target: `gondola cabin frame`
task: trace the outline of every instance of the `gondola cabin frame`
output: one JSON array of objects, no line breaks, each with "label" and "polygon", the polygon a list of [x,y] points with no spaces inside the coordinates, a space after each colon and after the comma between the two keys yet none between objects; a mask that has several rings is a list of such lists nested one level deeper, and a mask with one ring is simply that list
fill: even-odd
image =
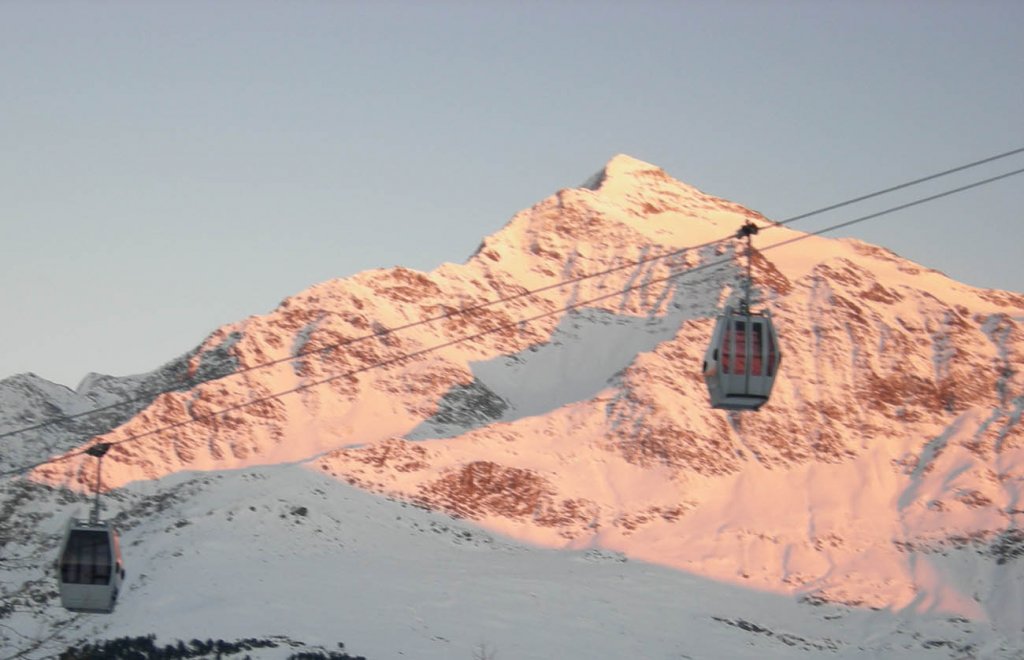
[{"label": "gondola cabin frame", "polygon": [[704,361],[702,369],[712,408],[739,411],[756,411],[768,401],[781,362],[782,356],[774,326],[769,312],[737,311],[728,306],[724,313],[718,317]]},{"label": "gondola cabin frame", "polygon": [[111,522],[92,522],[72,519],[67,526],[56,567],[61,601],[64,608],[73,612],[96,613],[109,613],[114,610],[125,572],[120,550],[119,536]]}]

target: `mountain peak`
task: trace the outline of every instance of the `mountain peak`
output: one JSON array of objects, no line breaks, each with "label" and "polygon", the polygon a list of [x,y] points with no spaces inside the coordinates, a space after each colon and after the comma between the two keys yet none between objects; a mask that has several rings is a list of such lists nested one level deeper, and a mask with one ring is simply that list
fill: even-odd
[{"label": "mountain peak", "polygon": [[667,177],[666,173],[660,168],[654,165],[625,154],[617,154],[610,159],[603,168],[584,182],[580,187],[596,190],[600,189],[608,182],[617,181],[624,178],[631,178],[641,174],[652,174],[662,177]]},{"label": "mountain peak", "polygon": [[617,176],[637,173],[642,172],[663,172],[663,170],[657,166],[625,154],[617,154],[611,158],[605,166],[605,170],[608,176]]}]

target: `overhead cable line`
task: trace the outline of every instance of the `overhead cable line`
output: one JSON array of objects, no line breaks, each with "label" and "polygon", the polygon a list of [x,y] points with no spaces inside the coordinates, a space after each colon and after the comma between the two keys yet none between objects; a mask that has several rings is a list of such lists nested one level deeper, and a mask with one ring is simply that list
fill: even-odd
[{"label": "overhead cable line", "polygon": [[[871,219],[909,208],[985,185],[1023,173],[1024,167],[1009,172],[922,198],[848,221],[829,226],[821,230],[810,232],[805,236],[815,236],[839,229]],[[795,242],[805,237],[801,236],[774,244],[769,247],[777,247]],[[769,226],[761,229],[764,230],[773,228]]]},{"label": "overhead cable line", "polygon": [[837,209],[926,182],[932,180],[1024,152],[1024,147],[1022,147],[940,172],[848,200],[791,217],[778,223],[784,225],[826,212]]},{"label": "overhead cable line", "polygon": [[[245,366],[223,375],[192,383],[192,387],[292,361],[320,353],[324,353],[371,339],[384,337],[397,332],[471,313],[496,305],[535,295],[629,268],[672,257],[694,250],[698,250],[734,238],[730,235],[698,245],[685,247],[631,261],[596,272],[578,276],[515,294],[480,303],[402,325],[317,348],[301,351],[291,356]],[[863,195],[794,216],[774,223],[778,225],[785,225],[896,191],[1024,152],[1024,147],[1008,151]],[[0,439],[106,411],[130,404],[150,401],[163,394],[180,391],[178,386],[118,401],[99,407],[67,415],[62,415],[31,425],[0,433]]]},{"label": "overhead cable line", "polygon": [[[655,284],[675,279],[693,273],[729,263],[732,258],[723,258],[682,270],[663,277],[648,280],[608,293],[497,326],[423,349],[377,362],[272,394],[255,398],[215,411],[170,424],[108,443],[112,446],[123,444],[177,429],[196,422],[204,421],[257,404],[262,403],[375,369],[395,365],[446,348],[504,330],[513,329],[521,325],[550,316],[563,313]],[[1022,168],[880,211],[826,227],[811,233],[807,233],[769,245],[761,249],[761,253],[856,224],[1024,173]],[[61,462],[88,453],[88,448],[0,472],[0,478],[22,473],[46,464]],[[760,229],[764,232],[778,225],[770,225]]]}]

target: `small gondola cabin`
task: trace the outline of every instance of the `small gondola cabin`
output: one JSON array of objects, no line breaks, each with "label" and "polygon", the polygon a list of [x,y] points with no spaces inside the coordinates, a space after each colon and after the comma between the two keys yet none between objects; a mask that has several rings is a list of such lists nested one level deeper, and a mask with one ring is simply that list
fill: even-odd
[{"label": "small gondola cabin", "polygon": [[777,337],[769,314],[737,311],[727,308],[718,318],[703,364],[703,375],[709,391],[711,406],[717,409],[744,411],[757,410],[768,401],[781,360]]},{"label": "small gondola cabin", "polygon": [[118,535],[110,522],[96,523],[72,520],[69,524],[65,534],[57,567],[61,601],[64,608],[72,612],[110,613],[114,609],[125,572],[121,558]]}]

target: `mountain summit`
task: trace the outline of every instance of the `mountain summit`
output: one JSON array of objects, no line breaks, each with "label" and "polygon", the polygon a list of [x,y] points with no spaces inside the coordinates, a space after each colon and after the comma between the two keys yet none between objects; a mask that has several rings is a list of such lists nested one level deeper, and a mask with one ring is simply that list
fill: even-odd
[{"label": "mountain summit", "polygon": [[[258,466],[297,464],[321,479],[466,520],[505,539],[565,551],[608,553],[739,588],[808,603],[974,622],[966,644],[1023,649],[1024,461],[1024,374],[1024,295],[972,288],[881,248],[854,240],[804,237],[750,210],[679,182],[651,164],[620,154],[579,188],[562,190],[516,215],[462,264],[444,264],[430,272],[384,268],[324,282],[286,299],[272,312],[222,327],[180,362],[174,389],[145,400],[130,417],[88,427],[97,440],[116,443],[104,463],[103,486],[128,506],[143,506],[126,493],[180,488],[182,474],[256,470]],[[773,313],[785,356],[771,401],[757,414],[710,410],[699,368],[717,310],[739,298],[744,267],[734,233],[747,220],[763,228],[753,239],[754,296]],[[39,466],[29,477],[39,487],[88,491],[95,473],[84,457]],[[48,405],[38,386],[8,429],[45,417]],[[50,429],[37,439],[49,453],[72,448],[72,430]],[[212,365],[229,376],[201,383],[196,374]]]},{"label": "mountain summit", "polygon": [[625,178],[633,179],[634,185],[645,176],[657,178],[668,178],[667,174],[659,167],[624,154],[617,154],[602,169],[587,180],[579,187],[594,190],[600,190],[607,183],[614,185],[621,182]]}]

